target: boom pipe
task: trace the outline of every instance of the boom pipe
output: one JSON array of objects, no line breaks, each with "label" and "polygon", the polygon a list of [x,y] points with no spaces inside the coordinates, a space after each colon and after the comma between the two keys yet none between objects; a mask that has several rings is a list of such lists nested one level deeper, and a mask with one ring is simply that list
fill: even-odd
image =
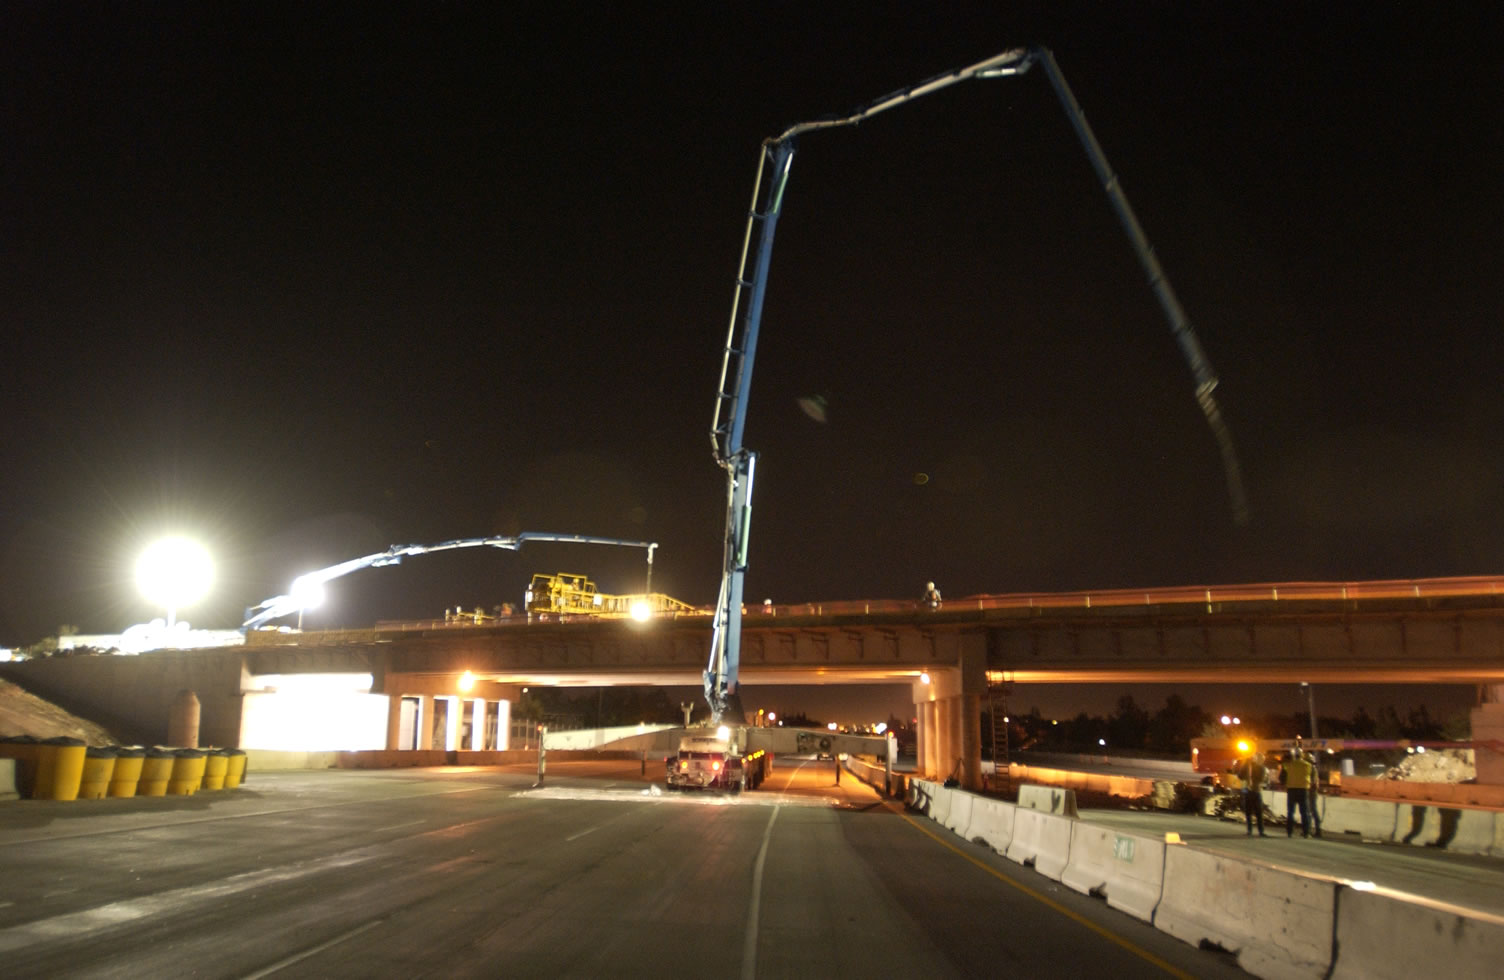
[{"label": "boom pipe", "polygon": [[248,609],[241,630],[250,630],[279,617],[295,614],[308,605],[308,597],[329,581],[368,567],[379,567],[398,564],[406,557],[442,551],[475,547],[489,547],[515,551],[528,541],[606,545],[647,548],[648,580],[650,591],[653,556],[658,543],[578,535],[569,535],[544,532],[524,532],[512,537],[495,536],[452,540],[430,545],[393,545],[386,551],[346,561],[302,575],[294,580],[288,594],[272,597]]},{"label": "boom pipe", "polygon": [[[1011,49],[967,67],[948,72],[884,96],[846,115],[798,123],[762,143],[734,294],[710,438],[717,463],[726,470],[728,482],[722,582],[719,592],[709,661],[704,676],[706,697],[717,722],[736,690],[742,586],[746,569],[751,497],[751,475],[755,458],[742,444],[753,367],[777,221],[780,214],[797,138],[808,132],[856,125],[872,116],[966,80],[1023,74],[1036,62],[1042,65],[1135,251],[1193,375],[1196,398],[1219,444],[1235,522],[1248,522],[1248,505],[1234,444],[1213,395],[1218,380],[1191,325],[1092,130],[1049,49],[1035,46]],[[750,281],[745,276],[754,225],[763,221]],[[767,161],[772,160],[765,210],[758,212]],[[743,289],[750,293],[737,344],[737,328]]]}]

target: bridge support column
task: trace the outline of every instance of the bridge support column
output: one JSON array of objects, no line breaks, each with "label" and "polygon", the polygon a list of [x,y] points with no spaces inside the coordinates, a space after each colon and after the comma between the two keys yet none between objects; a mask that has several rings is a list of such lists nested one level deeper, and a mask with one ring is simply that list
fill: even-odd
[{"label": "bridge support column", "polygon": [[1494,747],[1481,747],[1475,750],[1476,779],[1479,784],[1504,785],[1504,746],[1504,685],[1487,685],[1480,688],[1480,704],[1470,711],[1472,740],[1493,742]]},{"label": "bridge support column", "polygon": [[434,696],[430,694],[422,694],[420,698],[420,705],[418,723],[418,750],[432,750]]},{"label": "bridge support column", "polygon": [[921,756],[917,761],[921,774],[927,779],[936,779],[938,740],[936,703],[932,701],[918,703],[918,715],[920,719],[919,732],[921,740]]},{"label": "bridge support column", "polygon": [[956,768],[957,749],[956,724],[958,720],[955,708],[954,698],[942,698],[933,703],[936,712],[937,778],[943,780],[948,779]]},{"label": "bridge support column", "polygon": [[471,699],[471,731],[470,744],[466,747],[472,750],[481,750],[485,749],[486,723],[486,700],[482,698]]},{"label": "bridge support column", "polygon": [[958,746],[962,763],[960,780],[963,787],[974,792],[980,791],[982,787],[981,770],[981,738],[980,729],[981,695],[967,692],[956,699],[959,731]]},{"label": "bridge support column", "polygon": [[388,706],[385,747],[389,751],[398,750],[401,746],[401,723],[403,696],[399,693],[389,693],[388,698]]}]

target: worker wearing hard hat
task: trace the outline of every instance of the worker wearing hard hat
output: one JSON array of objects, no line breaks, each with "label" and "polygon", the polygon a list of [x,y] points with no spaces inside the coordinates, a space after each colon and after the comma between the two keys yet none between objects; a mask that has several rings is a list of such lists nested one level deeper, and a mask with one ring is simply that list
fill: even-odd
[{"label": "worker wearing hard hat", "polygon": [[1311,828],[1311,811],[1310,792],[1314,777],[1314,768],[1299,747],[1293,748],[1281,771],[1281,778],[1287,794],[1287,836],[1293,836],[1294,812],[1298,805],[1301,814],[1302,836],[1309,839]]},{"label": "worker wearing hard hat", "polygon": [[1264,830],[1262,789],[1268,776],[1262,753],[1253,753],[1236,767],[1236,774],[1242,782],[1243,805],[1247,827],[1247,835],[1252,836],[1255,820],[1257,823],[1259,837],[1267,836]]},{"label": "worker wearing hard hat", "polygon": [[938,609],[942,601],[940,593],[932,580],[926,583],[922,600],[929,609]]}]

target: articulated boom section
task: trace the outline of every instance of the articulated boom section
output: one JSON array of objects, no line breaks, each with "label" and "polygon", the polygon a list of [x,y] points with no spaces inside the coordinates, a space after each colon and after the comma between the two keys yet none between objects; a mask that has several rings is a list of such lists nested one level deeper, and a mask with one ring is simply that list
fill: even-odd
[{"label": "articulated boom section", "polygon": [[[1235,522],[1247,523],[1247,503],[1233,442],[1212,394],[1218,382],[1203,350],[1079,105],[1047,48],[1036,46],[1009,50],[985,60],[889,94],[848,115],[800,123],[763,142],[743,244],[711,430],[715,458],[728,474],[727,510],[724,560],[709,661],[704,676],[705,695],[717,721],[730,705],[737,687],[742,591],[746,568],[754,455],[741,445],[775,229],[780,215],[797,138],[806,132],[855,125],[874,115],[962,81],[1018,75],[1039,63],[1062,105],[1141,264],[1193,375],[1195,396],[1220,446]],[[752,275],[747,276],[747,261],[760,224]]]},{"label": "articulated boom section", "polygon": [[386,551],[350,560],[302,575],[293,581],[288,594],[272,597],[247,610],[241,630],[255,629],[272,620],[297,613],[301,610],[315,606],[322,599],[323,587],[329,581],[366,568],[399,564],[407,557],[463,548],[488,547],[517,552],[528,541],[622,546],[644,548],[647,552],[648,580],[650,586],[653,557],[658,543],[542,532],[524,532],[512,537],[495,536],[454,540],[428,545],[394,545]]}]

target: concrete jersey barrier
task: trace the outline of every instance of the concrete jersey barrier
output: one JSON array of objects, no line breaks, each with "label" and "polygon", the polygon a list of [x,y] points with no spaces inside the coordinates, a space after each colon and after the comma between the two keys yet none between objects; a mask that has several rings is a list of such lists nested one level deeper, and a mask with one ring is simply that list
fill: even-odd
[{"label": "concrete jersey barrier", "polygon": [[1165,849],[1162,896],[1153,920],[1155,927],[1192,945],[1209,943],[1236,954],[1239,967],[1259,977],[1324,977],[1331,963],[1337,882],[1310,877],[1172,844]]},{"label": "concrete jersey barrier", "polygon": [[1104,894],[1109,905],[1147,922],[1152,922],[1155,910],[1161,900],[1166,845],[1163,840],[1139,835],[1120,833],[1109,827],[1078,821],[1073,824],[1068,863],[1060,878],[1062,883],[1078,892]]},{"label": "concrete jersey barrier", "polygon": [[1063,816],[1078,817],[1078,813],[1074,789],[1026,784],[1019,787],[1018,806]]},{"label": "concrete jersey barrier", "polygon": [[1017,806],[1014,812],[1014,831],[1005,856],[1018,864],[1030,864],[1040,873],[1054,880],[1059,880],[1069,860],[1073,819]]},{"label": "concrete jersey barrier", "polygon": [[968,834],[976,799],[972,794],[958,790],[949,790],[950,801],[949,814],[943,825],[957,835],[969,840]]},{"label": "concrete jersey barrier", "polygon": [[1441,971],[1446,977],[1464,978],[1497,976],[1504,961],[1504,918],[1408,900],[1409,896],[1395,896],[1377,891],[1359,891],[1345,886],[1338,896],[1334,959],[1332,980],[1411,980]]},{"label": "concrete jersey barrier", "polygon": [[966,833],[967,839],[975,843],[980,843],[1000,854],[1005,854],[1012,840],[1014,831],[1016,807],[1012,804],[983,797],[974,797],[972,803],[971,821]]}]

